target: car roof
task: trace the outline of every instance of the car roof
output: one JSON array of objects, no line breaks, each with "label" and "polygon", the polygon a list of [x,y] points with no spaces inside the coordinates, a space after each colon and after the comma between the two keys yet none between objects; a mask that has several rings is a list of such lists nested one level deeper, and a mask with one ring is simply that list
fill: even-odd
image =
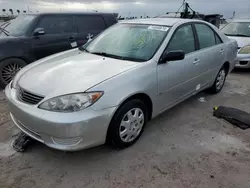
[{"label": "car roof", "polygon": [[114,13],[109,13],[93,12],[45,12],[41,13],[34,13],[24,14],[27,15],[114,15]]},{"label": "car roof", "polygon": [[201,22],[203,21],[190,19],[173,18],[149,18],[147,19],[140,19],[126,20],[120,21],[120,23],[124,23],[139,24],[160,25],[172,26],[178,23],[180,24],[183,23],[191,22],[196,21]]}]

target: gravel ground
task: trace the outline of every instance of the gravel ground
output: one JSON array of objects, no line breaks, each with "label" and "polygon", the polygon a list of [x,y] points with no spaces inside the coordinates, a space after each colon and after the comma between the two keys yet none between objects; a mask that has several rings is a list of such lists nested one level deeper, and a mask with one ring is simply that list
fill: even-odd
[{"label": "gravel ground", "polygon": [[209,95],[205,93],[201,93],[156,118],[150,122],[141,138],[134,146],[121,151],[113,150],[106,146],[102,146],[78,152],[68,153],[52,150],[39,143],[35,143],[24,153],[15,153],[10,146],[13,137],[18,131],[10,121],[7,106],[2,92],[0,96],[0,188],[80,188],[102,187],[107,188],[164,188],[168,187],[175,188],[225,188],[250,188],[250,130],[243,131],[224,121],[212,116],[212,109],[214,105],[222,105],[238,108],[250,112],[250,71],[237,71],[230,75],[222,92],[217,95]]}]

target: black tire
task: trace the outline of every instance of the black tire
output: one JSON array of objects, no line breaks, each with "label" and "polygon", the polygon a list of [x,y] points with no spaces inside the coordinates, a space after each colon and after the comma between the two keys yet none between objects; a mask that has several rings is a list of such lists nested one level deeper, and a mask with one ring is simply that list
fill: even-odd
[{"label": "black tire", "polygon": [[[220,92],[224,86],[228,71],[227,73],[227,70],[225,66],[223,66],[220,70],[216,77],[216,78],[213,85],[209,90],[211,93],[216,94]],[[223,81],[220,86],[219,88],[218,85],[218,80],[222,73],[225,74]]]},{"label": "black tire", "polygon": [[[147,123],[148,119],[148,113],[147,109],[145,105],[141,100],[137,99],[132,99],[121,106],[117,111],[111,121],[108,132],[107,137],[107,143],[108,143],[113,147],[117,149],[121,149],[126,148],[134,144],[139,138],[143,132],[144,128]],[[134,109],[140,109],[142,113],[143,111],[144,116],[144,120],[140,133],[136,136],[134,140],[125,142],[126,141],[123,141],[120,135],[121,125],[122,119],[123,121],[125,117],[128,112]],[[131,123],[130,126],[132,126]]]},{"label": "black tire", "polygon": [[[9,58],[0,62],[0,88],[4,88],[12,79],[17,72],[23,67],[28,64],[26,62],[20,59],[16,58]],[[12,68],[13,71],[10,71],[12,76],[11,79],[9,79],[9,75],[7,74],[8,71],[12,66],[13,70]]]}]

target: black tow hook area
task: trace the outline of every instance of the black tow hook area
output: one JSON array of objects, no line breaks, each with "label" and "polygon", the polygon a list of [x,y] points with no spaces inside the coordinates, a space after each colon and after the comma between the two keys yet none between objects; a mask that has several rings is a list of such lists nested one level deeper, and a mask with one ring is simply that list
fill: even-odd
[{"label": "black tow hook area", "polygon": [[28,146],[32,144],[32,142],[34,142],[36,141],[29,136],[22,132],[21,132],[19,133],[18,133],[15,140],[13,141],[12,146],[15,151],[20,152],[24,152],[28,147]]}]

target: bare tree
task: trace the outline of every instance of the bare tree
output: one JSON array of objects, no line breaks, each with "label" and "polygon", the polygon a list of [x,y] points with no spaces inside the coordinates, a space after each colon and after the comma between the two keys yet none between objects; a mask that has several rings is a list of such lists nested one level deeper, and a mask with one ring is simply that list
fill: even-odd
[{"label": "bare tree", "polygon": [[10,11],[13,16],[13,9],[9,9],[9,13]]},{"label": "bare tree", "polygon": [[28,11],[24,10],[23,9],[23,13],[26,13]]}]

